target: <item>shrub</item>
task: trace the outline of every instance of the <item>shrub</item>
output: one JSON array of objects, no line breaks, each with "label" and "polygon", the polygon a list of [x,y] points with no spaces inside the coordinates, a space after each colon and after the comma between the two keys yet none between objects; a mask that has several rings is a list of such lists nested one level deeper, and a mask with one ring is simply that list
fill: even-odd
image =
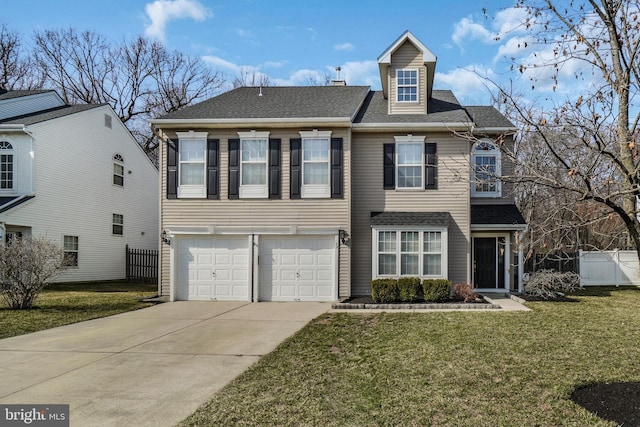
[{"label": "shrub", "polygon": [[398,279],[376,279],[371,282],[372,294],[372,298],[374,303],[391,303],[396,301],[399,299],[398,284]]},{"label": "shrub", "polygon": [[451,286],[451,282],[446,279],[425,279],[422,284],[423,288],[424,297],[425,301],[441,302],[447,300],[450,296]]},{"label": "shrub", "polygon": [[0,248],[0,293],[10,308],[15,309],[22,309],[31,308],[36,298],[52,278],[62,271],[64,251],[59,245],[43,238],[24,237],[13,239]]},{"label": "shrub", "polygon": [[420,277],[403,277],[398,279],[398,283],[399,299],[404,302],[415,302],[418,298],[421,288]]},{"label": "shrub", "polygon": [[556,298],[559,293],[569,293],[575,290],[579,285],[580,278],[578,274],[573,272],[566,272],[562,273],[549,270],[541,270],[532,274],[525,285],[525,293],[532,296],[544,299],[549,299]]},{"label": "shrub", "polygon": [[478,294],[474,292],[471,284],[467,283],[459,283],[454,286],[454,293],[457,297],[465,302],[472,302],[479,298]]}]

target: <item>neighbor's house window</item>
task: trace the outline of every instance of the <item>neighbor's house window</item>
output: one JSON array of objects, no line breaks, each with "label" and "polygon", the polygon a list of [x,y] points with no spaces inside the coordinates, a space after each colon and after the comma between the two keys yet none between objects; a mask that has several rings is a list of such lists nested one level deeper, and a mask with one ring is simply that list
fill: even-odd
[{"label": "neighbor's house window", "polygon": [[122,187],[124,183],[124,161],[123,157],[119,154],[115,154],[113,157],[113,185],[117,185]]},{"label": "neighbor's house window", "polygon": [[396,71],[397,91],[397,102],[418,102],[418,69],[401,69]]},{"label": "neighbor's house window", "polygon": [[473,145],[471,155],[472,169],[472,183],[471,195],[475,197],[501,197],[501,185],[500,181],[501,169],[501,154],[499,148],[489,140],[483,140]]},{"label": "neighbor's house window", "polygon": [[239,198],[269,198],[268,183],[268,166],[269,132],[238,132],[240,139],[240,177]]},{"label": "neighbor's house window", "polygon": [[123,235],[123,215],[117,214],[113,214],[112,217],[112,234],[115,235]]},{"label": "neighbor's house window", "polygon": [[178,198],[185,198],[192,197],[199,198],[206,197],[206,151],[207,147],[206,132],[177,132],[179,140],[179,150]]},{"label": "neighbor's house window", "polygon": [[330,147],[331,131],[311,131],[309,132],[300,132],[302,139],[302,175],[301,198],[327,198],[331,196],[330,175]]},{"label": "neighbor's house window", "polygon": [[408,276],[428,278],[447,278],[447,232],[447,228],[429,229],[385,229],[373,228],[374,264],[374,277],[393,277]]},{"label": "neighbor's house window", "polygon": [[78,259],[79,249],[78,240],[78,236],[71,236],[65,235],[63,239],[64,239],[64,262],[65,266],[70,267],[78,267]]},{"label": "neighbor's house window", "polygon": [[15,167],[14,158],[15,150],[11,143],[7,141],[0,141],[0,191],[11,192],[15,190]]}]

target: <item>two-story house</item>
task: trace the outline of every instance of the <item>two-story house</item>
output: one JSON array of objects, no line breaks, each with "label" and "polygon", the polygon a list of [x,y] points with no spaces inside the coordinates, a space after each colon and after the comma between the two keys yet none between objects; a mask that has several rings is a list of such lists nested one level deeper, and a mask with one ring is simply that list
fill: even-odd
[{"label": "two-story house", "polygon": [[454,283],[472,283],[481,291],[504,291],[519,286],[521,272],[517,234],[526,227],[507,185],[498,178],[511,168],[499,153],[498,138],[509,144],[516,128],[492,106],[463,107],[449,90],[433,90],[436,57],[408,30],[378,57],[382,90],[376,92],[365,86],[347,86],[343,80],[325,87],[241,87],[152,121],[164,140],[161,150],[161,227],[163,235],[160,293],[172,299],[271,301],[332,301],[369,293],[372,278],[416,276],[423,278],[448,278]]},{"label": "two-story house", "polygon": [[48,238],[63,247],[68,265],[57,281],[84,281],[125,279],[125,246],[142,249],[157,249],[159,240],[158,213],[158,171],[112,109],[103,104],[66,105],[56,91],[1,91],[0,96],[0,245],[12,237],[28,236]]}]

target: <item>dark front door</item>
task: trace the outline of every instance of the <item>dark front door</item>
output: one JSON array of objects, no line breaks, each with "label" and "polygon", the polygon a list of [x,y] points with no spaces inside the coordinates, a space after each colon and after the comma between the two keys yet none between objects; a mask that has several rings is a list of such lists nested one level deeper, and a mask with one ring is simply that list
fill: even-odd
[{"label": "dark front door", "polygon": [[497,239],[493,237],[481,238],[474,238],[473,248],[474,260],[474,285],[478,288],[497,288],[498,284],[497,277]]}]

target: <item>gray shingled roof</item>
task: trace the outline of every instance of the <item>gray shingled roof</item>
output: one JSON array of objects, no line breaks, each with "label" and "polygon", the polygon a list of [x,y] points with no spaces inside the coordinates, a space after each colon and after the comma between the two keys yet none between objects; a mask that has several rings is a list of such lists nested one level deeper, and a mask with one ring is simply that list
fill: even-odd
[{"label": "gray shingled roof", "polygon": [[453,123],[457,122],[470,123],[471,119],[450,90],[434,90],[428,102],[427,108],[428,114],[396,114],[392,115],[388,114],[388,100],[384,98],[382,91],[372,91],[367,98],[362,109],[355,119],[354,123]]},{"label": "gray shingled roof", "polygon": [[515,205],[471,205],[471,224],[482,225],[524,225],[526,222],[519,210]]},{"label": "gray shingled roof", "polygon": [[159,120],[172,119],[249,119],[272,118],[284,119],[305,118],[351,118],[355,115],[366,96],[369,90],[369,86],[323,86],[283,87],[269,86],[260,88],[256,87],[243,87],[235,89],[205,101],[162,116]]},{"label": "gray shingled roof", "polygon": [[13,197],[0,197],[0,213],[7,211],[35,197],[36,196],[31,195],[23,197],[19,196]]},{"label": "gray shingled roof", "polygon": [[449,212],[371,212],[371,226],[402,226],[406,225],[411,226],[448,226],[451,218]]},{"label": "gray shingled roof", "polygon": [[99,107],[106,105],[107,104],[79,104],[81,105],[63,106],[19,116],[7,118],[0,120],[0,124],[10,124],[29,125],[45,121],[50,120]]},{"label": "gray shingled roof", "polygon": [[465,108],[476,125],[481,128],[491,128],[500,127],[515,128],[515,126],[502,114],[492,106],[466,106]]},{"label": "gray shingled roof", "polygon": [[4,100],[22,97],[37,94],[49,92],[55,92],[52,90],[10,90],[5,93],[0,93],[0,100]]}]

